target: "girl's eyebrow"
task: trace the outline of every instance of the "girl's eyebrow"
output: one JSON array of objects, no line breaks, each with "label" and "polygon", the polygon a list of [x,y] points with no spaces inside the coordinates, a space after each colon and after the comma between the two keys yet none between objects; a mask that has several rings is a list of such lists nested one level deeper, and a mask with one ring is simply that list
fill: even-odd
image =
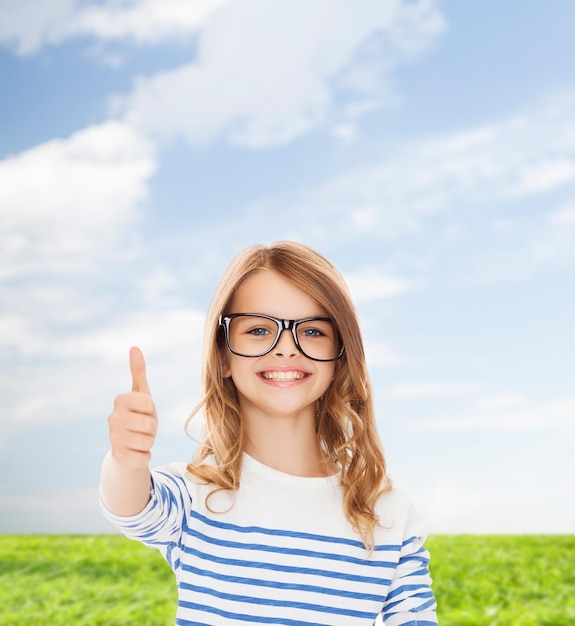
[{"label": "girl's eyebrow", "polygon": [[247,311],[239,311],[233,310],[228,313],[223,314],[226,315],[233,315],[237,314],[248,315],[258,315],[265,316],[280,320],[298,321],[308,319],[326,319],[333,320],[333,317],[326,313],[321,313],[313,314],[297,317],[289,317],[279,316],[273,315],[269,313],[264,313],[260,311],[251,310]]}]

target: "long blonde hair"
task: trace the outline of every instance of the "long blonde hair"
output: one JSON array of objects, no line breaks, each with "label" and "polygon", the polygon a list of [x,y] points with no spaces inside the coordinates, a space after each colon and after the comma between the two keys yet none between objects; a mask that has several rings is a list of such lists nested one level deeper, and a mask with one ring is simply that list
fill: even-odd
[{"label": "long blonde hair", "polygon": [[292,242],[280,242],[267,246],[259,245],[248,248],[235,257],[222,278],[212,300],[206,319],[202,374],[204,397],[189,419],[203,408],[204,430],[193,461],[187,468],[194,476],[217,487],[215,491],[239,489],[244,436],[237,391],[231,378],[224,377],[223,352],[226,348],[222,332],[218,324],[219,316],[226,313],[238,288],[244,279],[262,269],[274,270],[317,301],[333,320],[345,348],[333,381],[317,406],[316,429],[318,441],[326,457],[339,466],[345,515],[368,549],[373,547],[374,529],[378,521],[374,506],[380,495],[391,489],[391,482],[386,472],[386,465],[375,422],[371,390],[357,315],[346,285],[340,273],[327,259],[307,246]]}]

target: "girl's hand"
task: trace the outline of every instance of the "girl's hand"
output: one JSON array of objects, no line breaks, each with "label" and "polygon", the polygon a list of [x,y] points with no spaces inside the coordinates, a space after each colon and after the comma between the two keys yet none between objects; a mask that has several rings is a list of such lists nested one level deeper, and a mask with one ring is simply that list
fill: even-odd
[{"label": "girl's hand", "polygon": [[139,348],[133,346],[130,351],[130,367],[132,379],[132,391],[116,397],[113,410],[108,419],[113,459],[121,466],[134,469],[147,468],[151,457],[151,450],[156,436],[158,423],[156,411],[147,380],[144,356]]}]

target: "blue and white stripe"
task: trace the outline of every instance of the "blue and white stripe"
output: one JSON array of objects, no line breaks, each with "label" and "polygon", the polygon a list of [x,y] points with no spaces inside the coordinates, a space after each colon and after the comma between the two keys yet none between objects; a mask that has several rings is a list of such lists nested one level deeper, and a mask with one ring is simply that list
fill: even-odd
[{"label": "blue and white stripe", "polygon": [[[380,612],[387,626],[429,626],[437,624],[434,597],[430,587],[429,556],[422,544],[421,522],[405,495],[396,491],[383,497],[380,506],[383,527],[377,530],[375,551],[370,556],[342,513],[341,492],[336,479],[305,479],[283,475],[278,485],[278,474],[247,457],[242,474],[242,485],[236,494],[220,494],[221,513],[211,513],[204,503],[209,487],[197,484],[186,474],[184,464],[176,464],[153,472],[154,487],[152,499],[144,511],[134,518],[121,518],[106,514],[125,534],[161,551],[176,574],[178,589],[177,625],[230,626],[234,624],[279,624],[293,626],[334,626],[354,624],[372,626]],[[218,504],[218,493],[209,504]]]}]

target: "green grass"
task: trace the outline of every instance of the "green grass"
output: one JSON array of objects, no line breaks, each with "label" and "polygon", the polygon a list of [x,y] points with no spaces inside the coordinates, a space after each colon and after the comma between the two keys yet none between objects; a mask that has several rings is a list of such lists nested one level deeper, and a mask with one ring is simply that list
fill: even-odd
[{"label": "green grass", "polygon": [[[172,626],[174,622],[176,597],[173,575],[159,554],[120,536],[23,536],[0,536],[0,623],[4,626],[36,625],[63,626],[121,626],[125,625]],[[574,626],[575,620],[575,536],[432,536],[427,544],[432,554],[432,573],[441,626]]]},{"label": "green grass", "polygon": [[437,598],[439,622],[441,626],[575,626],[575,535],[565,536],[454,536],[432,536],[426,544],[432,554],[431,571],[434,581],[433,587]]},{"label": "green grass", "polygon": [[174,624],[177,597],[173,573],[160,555],[140,544],[117,535],[79,536],[23,536],[0,536],[0,624],[4,626],[44,625],[55,626],[161,626]]}]

